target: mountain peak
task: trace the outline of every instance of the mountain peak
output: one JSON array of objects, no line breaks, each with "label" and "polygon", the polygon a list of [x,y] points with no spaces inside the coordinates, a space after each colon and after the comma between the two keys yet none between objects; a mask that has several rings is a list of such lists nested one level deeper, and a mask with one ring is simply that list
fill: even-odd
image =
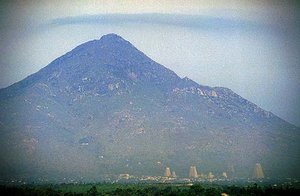
[{"label": "mountain peak", "polygon": [[114,33],[110,33],[108,34],[104,35],[99,39],[124,39],[122,37]]},{"label": "mountain peak", "polygon": [[110,34],[103,35],[100,39],[100,42],[105,44],[105,43],[109,44],[116,43],[120,44],[121,43],[129,45],[130,44],[131,46],[130,42],[129,42],[120,36],[114,33],[110,33]]}]

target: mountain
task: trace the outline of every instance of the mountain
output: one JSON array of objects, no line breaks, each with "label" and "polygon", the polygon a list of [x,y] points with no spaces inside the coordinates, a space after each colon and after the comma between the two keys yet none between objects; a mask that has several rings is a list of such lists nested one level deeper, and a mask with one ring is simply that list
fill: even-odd
[{"label": "mountain", "polygon": [[227,88],[203,86],[186,77],[182,79],[172,71],[152,60],[123,38],[115,34],[108,34],[97,40],[90,41],[81,45],[50,63],[49,65],[19,82],[0,90],[0,174],[1,180],[22,178],[35,180],[40,178],[55,179],[65,178],[98,179],[111,174],[129,173],[135,175],[163,175],[165,167],[169,166],[178,176],[187,177],[190,165],[196,165],[199,173],[207,173],[211,171],[218,174],[226,171],[233,177],[250,177],[256,163],[260,163],[267,177],[300,177],[299,166],[300,161],[299,152],[299,129],[269,112],[265,111]]}]

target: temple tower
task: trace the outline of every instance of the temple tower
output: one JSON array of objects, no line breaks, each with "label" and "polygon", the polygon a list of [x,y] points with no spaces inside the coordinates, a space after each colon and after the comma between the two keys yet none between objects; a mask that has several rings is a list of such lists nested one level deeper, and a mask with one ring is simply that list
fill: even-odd
[{"label": "temple tower", "polygon": [[222,175],[223,178],[228,178],[227,173],[225,172],[223,172]]},{"label": "temple tower", "polygon": [[169,167],[166,167],[165,173],[165,177],[172,177],[171,172]]},{"label": "temple tower", "polygon": [[177,177],[175,171],[172,171],[172,177],[175,178]]},{"label": "temple tower", "polygon": [[261,179],[264,178],[264,175],[261,164],[260,163],[256,163],[254,170],[253,177],[253,178],[257,179]]},{"label": "temple tower", "polygon": [[190,178],[197,178],[198,176],[198,174],[195,166],[191,166],[190,168],[189,175]]}]

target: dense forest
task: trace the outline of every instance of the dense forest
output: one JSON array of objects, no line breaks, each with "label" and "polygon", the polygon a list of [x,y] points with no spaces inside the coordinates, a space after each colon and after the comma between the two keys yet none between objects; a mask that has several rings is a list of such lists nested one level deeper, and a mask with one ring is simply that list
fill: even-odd
[{"label": "dense forest", "polygon": [[254,184],[245,186],[225,185],[207,184],[197,184],[189,186],[185,184],[113,184],[70,184],[48,185],[34,185],[12,186],[0,186],[0,195],[46,195],[44,196],[57,195],[59,196],[64,195],[120,195],[188,195],[213,195],[211,196],[220,195],[224,196],[229,195],[272,195],[276,196],[283,195],[299,195],[300,189],[293,186],[286,185],[274,186],[259,186],[258,184]]}]

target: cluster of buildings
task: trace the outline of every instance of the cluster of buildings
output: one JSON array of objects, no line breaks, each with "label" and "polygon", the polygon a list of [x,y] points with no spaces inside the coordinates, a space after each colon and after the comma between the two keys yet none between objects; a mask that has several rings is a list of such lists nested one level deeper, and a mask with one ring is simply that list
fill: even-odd
[{"label": "cluster of buildings", "polygon": [[[207,174],[199,173],[197,170],[196,166],[192,165],[194,166],[190,166],[188,178],[178,178],[174,170],[172,172],[170,167],[166,167],[165,170],[164,175],[160,176],[141,176],[139,177],[127,174],[120,174],[117,179],[116,182],[122,181],[123,180],[136,182],[134,181],[146,181],[166,183],[175,182],[183,182],[190,183],[196,181],[201,181],[205,180],[212,181],[223,181],[227,179],[228,177],[226,172],[222,172],[222,174],[220,175],[215,176],[212,172],[208,172]],[[262,167],[260,163],[256,163],[254,168],[253,175],[253,179],[261,180],[265,177],[264,174]],[[230,168],[229,173],[230,173],[234,172],[234,168]]]},{"label": "cluster of buildings", "polygon": [[[197,166],[190,166],[189,174],[189,178],[194,178],[192,179],[199,178],[205,178],[209,180],[214,179],[215,177],[212,172],[210,172],[206,175],[202,174],[198,174],[196,167]],[[253,178],[256,179],[263,179],[264,177],[264,173],[262,167],[260,163],[256,163],[253,174]],[[175,171],[172,171],[171,173],[170,167],[166,167],[164,175],[164,177],[171,178],[175,178],[177,177]],[[221,176],[222,178],[227,179],[228,177],[226,172],[223,172]]]},{"label": "cluster of buildings", "polygon": [[[213,179],[215,177],[212,172],[210,172],[206,175],[202,174],[198,174],[196,167],[197,166],[191,166],[189,172],[189,178],[195,179],[198,178],[202,178]],[[171,178],[177,178],[175,171],[171,171],[169,167],[166,167],[164,177]],[[226,172],[223,172],[222,175],[223,178],[227,178],[227,176]]]}]

